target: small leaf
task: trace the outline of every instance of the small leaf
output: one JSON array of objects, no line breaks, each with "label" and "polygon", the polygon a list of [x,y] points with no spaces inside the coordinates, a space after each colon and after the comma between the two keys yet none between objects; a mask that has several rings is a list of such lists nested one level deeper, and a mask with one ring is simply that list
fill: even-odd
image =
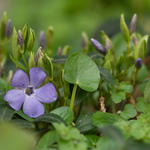
[{"label": "small leaf", "polygon": [[96,146],[97,143],[100,138],[99,136],[95,135],[85,135],[85,136],[87,139],[87,141],[86,141],[88,145],[88,148],[92,148]]},{"label": "small leaf", "polygon": [[123,111],[122,111],[120,115],[121,115],[121,117],[127,120],[136,116],[137,113],[134,107],[134,105],[130,104],[126,104]]},{"label": "small leaf", "polygon": [[129,83],[131,82],[124,82],[124,81],[120,83],[120,88],[126,93],[132,93],[133,91],[133,86]]},{"label": "small leaf", "polygon": [[64,120],[59,116],[55,114],[51,113],[46,113],[40,116],[35,119],[34,118],[34,122],[43,122],[54,123],[52,122],[62,123],[66,124]]},{"label": "small leaf", "polygon": [[116,83],[113,77],[108,70],[103,67],[99,66],[98,67],[100,71],[101,77],[101,78],[108,83],[113,86],[116,86]]},{"label": "small leaf", "polygon": [[27,71],[27,68],[21,63],[14,58],[10,55],[10,57],[15,64],[21,69]]},{"label": "small leaf", "polygon": [[105,57],[101,54],[97,52],[89,52],[87,55],[93,60],[101,58],[103,58]]},{"label": "small leaf", "polygon": [[120,116],[115,114],[101,112],[99,111],[95,113],[94,114],[92,118],[92,122],[95,126],[100,127],[107,125],[112,125],[112,124],[121,120],[122,120]]},{"label": "small leaf", "polygon": [[61,117],[62,118],[63,118],[67,125],[71,124],[73,120],[74,114],[74,113],[71,108],[67,106],[62,106],[64,107],[60,107],[55,109],[50,112],[54,114],[55,114]]},{"label": "small leaf", "polygon": [[7,103],[0,103],[0,121],[4,120],[8,121],[12,119],[10,118],[12,118],[15,111],[11,108],[10,107]]},{"label": "small leaf", "polygon": [[61,64],[65,64],[66,61],[68,57],[68,55],[56,55],[55,57],[54,55],[52,62],[54,63]]},{"label": "small leaf", "polygon": [[92,113],[88,113],[88,114],[80,116],[77,120],[75,124],[75,127],[78,128],[79,131],[81,132],[85,132],[95,128],[95,127],[92,123],[92,116],[93,114]]},{"label": "small leaf", "polygon": [[125,99],[125,93],[123,92],[115,92],[117,91],[113,89],[113,90],[110,91],[111,97],[113,101],[113,102],[118,103],[119,103],[123,100]]},{"label": "small leaf", "polygon": [[79,85],[80,88],[87,91],[91,92],[96,90],[98,87],[100,80],[100,76],[99,71],[96,65],[93,60],[90,59],[87,55],[80,53],[74,53],[68,58],[65,64],[65,70],[64,74],[65,80],[69,82],[70,83]]}]

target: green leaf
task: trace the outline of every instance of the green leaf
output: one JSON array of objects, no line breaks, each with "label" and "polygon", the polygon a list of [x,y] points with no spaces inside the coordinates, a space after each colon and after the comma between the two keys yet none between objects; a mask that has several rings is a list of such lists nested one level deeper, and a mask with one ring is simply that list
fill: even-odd
[{"label": "green leaf", "polygon": [[95,135],[85,135],[85,136],[87,139],[87,141],[86,141],[88,145],[88,148],[92,148],[96,146],[97,143],[100,138],[99,136]]},{"label": "green leaf", "polygon": [[113,77],[108,70],[103,67],[99,66],[98,67],[100,71],[100,73],[102,80],[106,81],[108,83],[113,86],[116,86],[116,83]]},{"label": "green leaf", "polygon": [[10,57],[15,64],[21,69],[27,71],[27,68],[21,63],[14,58],[10,55]]},{"label": "green leaf", "polygon": [[0,93],[2,89],[3,90],[6,90],[7,83],[6,82],[4,79],[0,78]]},{"label": "green leaf", "polygon": [[124,38],[127,43],[130,41],[130,35],[129,30],[124,19],[124,14],[121,14],[120,23],[121,32],[122,32]]},{"label": "green leaf", "polygon": [[66,80],[70,83],[79,85],[80,88],[87,91],[91,92],[96,90],[98,87],[100,80],[100,76],[99,71],[96,65],[93,60],[90,59],[87,55],[79,53],[75,53],[70,56],[69,57],[66,62],[65,66],[65,70],[64,74],[65,80]]},{"label": "green leaf", "polygon": [[105,57],[101,54],[97,52],[89,52],[87,55],[93,60],[101,58],[103,58]]},{"label": "green leaf", "polygon": [[87,92],[78,87],[77,90],[75,98],[75,101],[74,106],[75,106],[79,104],[83,101],[84,101],[87,96]]},{"label": "green leaf", "polygon": [[54,55],[52,62],[54,63],[61,64],[65,64],[66,61],[68,57],[68,55],[56,55],[55,57]]},{"label": "green leaf", "polygon": [[13,119],[12,122],[13,123],[18,126],[22,128],[26,128],[30,129],[31,128],[35,128],[35,125],[32,123],[22,119]]},{"label": "green leaf", "polygon": [[150,80],[149,80],[146,85],[144,92],[144,97],[149,103],[150,101]]},{"label": "green leaf", "polygon": [[146,66],[145,65],[144,63],[138,72],[137,81],[143,80],[149,76],[149,72]]},{"label": "green leaf", "polygon": [[64,120],[59,116],[55,114],[51,113],[46,113],[40,116],[35,119],[34,118],[34,122],[43,122],[54,123],[52,122],[62,123],[66,124]]},{"label": "green leaf", "polygon": [[117,91],[113,89],[113,90],[110,91],[111,97],[113,101],[113,102],[118,103],[119,103],[123,100],[125,99],[125,93],[123,92],[115,92]]},{"label": "green leaf", "polygon": [[122,111],[120,115],[121,115],[121,117],[127,120],[136,116],[137,113],[134,107],[134,105],[130,104],[126,104],[123,111]]},{"label": "green leaf", "polygon": [[44,135],[40,140],[38,143],[38,148],[48,148],[54,143],[58,140],[58,135],[56,131],[52,131],[48,132],[45,134]]},{"label": "green leaf", "polygon": [[85,132],[93,129],[96,127],[92,124],[92,116],[93,114],[92,113],[88,113],[88,114],[80,116],[81,117],[78,117],[77,121],[76,119],[75,127],[79,129],[78,130],[81,132]]},{"label": "green leaf", "polygon": [[140,112],[146,113],[150,112],[150,104],[146,101],[144,97],[139,97],[135,100],[137,100],[136,107],[137,111]]},{"label": "green leaf", "polygon": [[10,120],[11,120],[15,111],[11,108],[10,107],[7,103],[2,103],[4,102],[0,103],[0,121],[5,120],[9,121]]},{"label": "green leaf", "polygon": [[120,88],[126,93],[132,93],[133,91],[133,86],[129,83],[131,82],[124,82],[124,81],[120,83]]},{"label": "green leaf", "polygon": [[120,116],[115,114],[101,112],[99,111],[95,113],[94,114],[92,118],[92,124],[93,124],[98,127],[101,127],[105,125],[111,125],[116,122],[122,120]]},{"label": "green leaf", "polygon": [[72,123],[74,115],[74,113],[70,107],[66,106],[62,106],[62,107],[57,108],[50,112],[57,115],[64,119],[64,120],[66,123],[68,125]]}]

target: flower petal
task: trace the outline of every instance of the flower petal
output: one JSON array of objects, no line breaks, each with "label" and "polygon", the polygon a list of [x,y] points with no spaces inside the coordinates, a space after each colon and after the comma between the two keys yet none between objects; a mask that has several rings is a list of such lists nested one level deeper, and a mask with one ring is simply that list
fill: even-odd
[{"label": "flower petal", "polygon": [[39,67],[33,67],[35,68],[31,68],[30,71],[30,85],[35,86],[33,87],[37,88],[42,84],[46,77],[46,75],[43,70]]},{"label": "flower petal", "polygon": [[43,103],[50,103],[56,100],[57,98],[56,91],[54,85],[51,83],[47,83],[47,84],[43,86],[38,89],[35,90],[35,96],[37,99],[39,101]]},{"label": "flower petal", "polygon": [[28,116],[31,118],[35,118],[43,114],[44,114],[44,107],[35,97],[31,96],[27,96],[25,101],[23,105],[23,112]]},{"label": "flower petal", "polygon": [[15,73],[11,82],[11,85],[12,87],[25,88],[29,85],[29,78],[27,74],[23,71],[19,69],[15,72]]},{"label": "flower petal", "polygon": [[4,101],[5,99],[13,109],[17,111],[21,108],[22,104],[25,99],[25,94],[23,90],[18,89],[14,89],[9,91],[8,91],[4,97]]}]

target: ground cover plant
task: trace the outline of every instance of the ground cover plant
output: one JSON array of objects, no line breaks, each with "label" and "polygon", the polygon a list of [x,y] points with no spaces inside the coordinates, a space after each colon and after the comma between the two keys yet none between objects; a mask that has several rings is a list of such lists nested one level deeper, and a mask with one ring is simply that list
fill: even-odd
[{"label": "ground cover plant", "polygon": [[[124,13],[120,17],[120,28],[121,32],[111,39],[106,35],[104,31],[100,31],[101,43],[93,38],[88,38],[87,34],[83,32],[81,38],[81,52],[69,53],[70,46],[59,47],[57,51],[57,55],[53,56],[53,27],[49,26],[46,32],[41,31],[39,38],[39,50],[34,49],[34,43],[36,39],[35,34],[33,29],[29,28],[26,23],[22,29],[16,30],[11,24],[11,20],[7,18],[6,11],[1,19],[0,32],[0,125],[0,148],[4,150],[31,150],[29,149],[38,150],[85,150],[89,149],[94,150],[150,150],[150,102],[149,98],[150,82],[148,75],[149,68],[146,64],[145,57],[149,35],[142,36],[136,30],[136,25],[137,15],[134,14],[128,27],[124,18]],[[10,69],[8,73],[4,72],[9,59],[17,66],[14,72]],[[10,43],[12,52],[9,56],[8,52]]]}]

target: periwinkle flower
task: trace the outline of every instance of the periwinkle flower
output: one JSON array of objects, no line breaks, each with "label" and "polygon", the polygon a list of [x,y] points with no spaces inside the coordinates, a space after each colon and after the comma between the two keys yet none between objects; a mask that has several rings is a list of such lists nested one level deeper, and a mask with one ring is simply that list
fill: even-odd
[{"label": "periwinkle flower", "polygon": [[23,103],[23,112],[28,116],[32,118],[35,118],[43,114],[44,114],[44,107],[42,103],[50,103],[56,100],[57,98],[56,91],[54,86],[52,83],[48,83],[43,86],[39,88],[38,87],[42,84],[46,77],[46,75],[40,67],[35,67],[30,69],[30,82],[28,76],[26,73],[19,69],[16,71],[11,82],[11,86],[14,87],[19,88],[17,89],[13,89],[7,92],[5,96],[4,95],[4,100],[6,100],[13,109],[17,111],[20,110],[20,109]]},{"label": "periwinkle flower", "polygon": [[135,61],[135,66],[138,70],[139,69],[142,67],[143,62],[141,58],[137,58]]},{"label": "periwinkle flower", "polygon": [[91,42],[93,46],[94,46],[96,50],[102,54],[105,54],[103,55],[107,54],[106,48],[96,40],[92,38],[91,37]]}]

